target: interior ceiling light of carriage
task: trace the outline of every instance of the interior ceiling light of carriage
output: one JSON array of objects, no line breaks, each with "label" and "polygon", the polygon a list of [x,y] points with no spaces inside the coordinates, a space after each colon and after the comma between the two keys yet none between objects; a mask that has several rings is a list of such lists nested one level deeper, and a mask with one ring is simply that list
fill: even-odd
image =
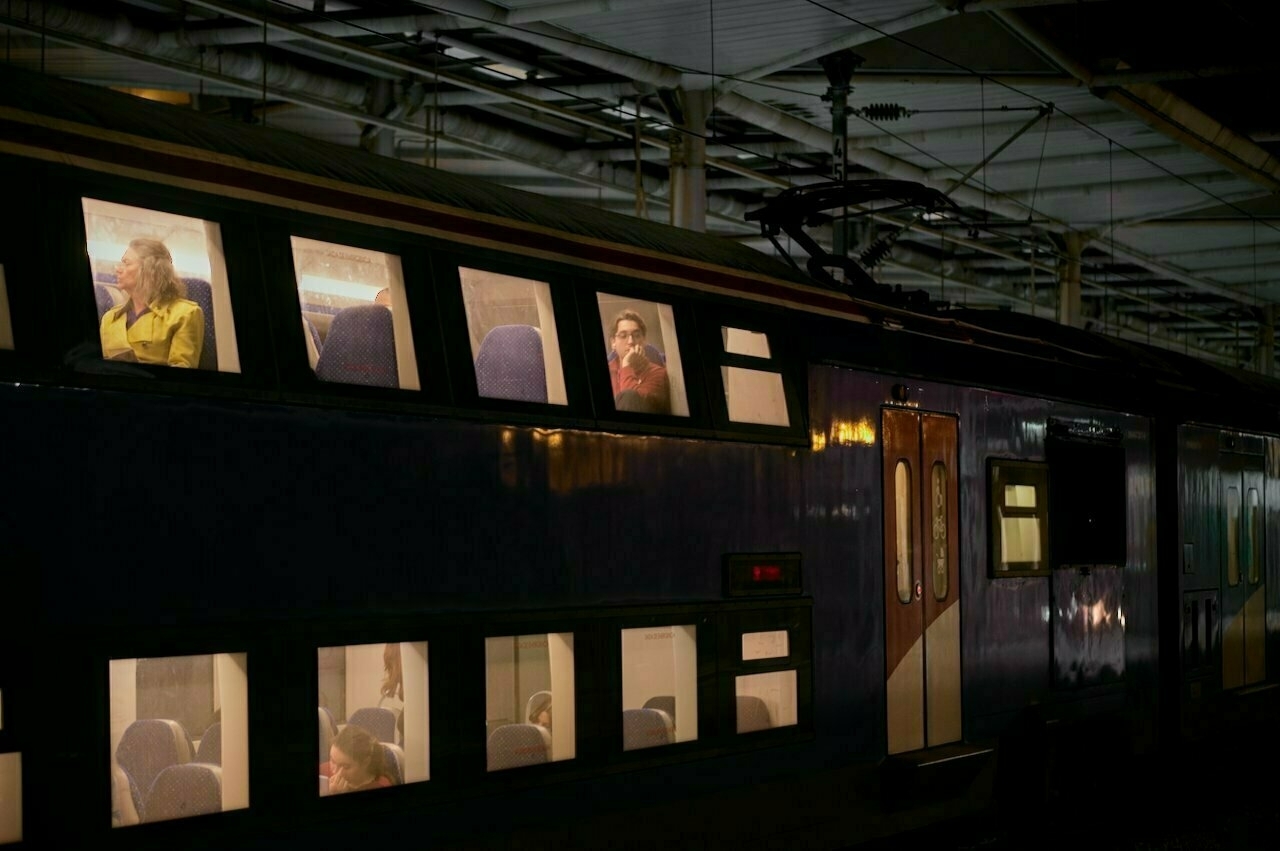
[{"label": "interior ceiling light of carriage", "polygon": [[[1030,314],[1252,370],[1273,371],[1275,306],[1280,298],[1280,126],[1255,105],[1280,66],[1267,40],[1280,22],[1280,5],[1211,0],[1161,9],[1159,40],[1144,6],[1117,0],[883,0],[871,4],[811,0],[673,0],[669,2],[490,0],[264,0],[35,0],[0,7],[8,62],[101,85],[189,96],[192,107],[435,166],[538,193],[701,230],[772,253],[779,252],[744,216],[784,189],[830,180],[834,175],[908,181],[948,195],[965,216],[867,214],[856,228],[833,216],[810,231],[826,252],[856,257],[891,232],[899,236],[871,273],[878,284],[924,292],[936,303]],[[852,66],[845,94],[828,72],[832,64]]]}]

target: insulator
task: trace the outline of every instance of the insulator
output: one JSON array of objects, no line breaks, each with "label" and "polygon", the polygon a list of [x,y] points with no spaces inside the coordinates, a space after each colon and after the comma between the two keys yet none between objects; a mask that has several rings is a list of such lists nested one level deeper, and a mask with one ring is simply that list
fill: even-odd
[{"label": "insulator", "polygon": [[898,104],[886,103],[872,103],[856,111],[863,117],[871,120],[884,121],[897,120],[914,114],[915,110],[910,110]]},{"label": "insulator", "polygon": [[875,268],[889,253],[897,238],[896,232],[880,238],[860,254],[861,265],[868,269]]}]

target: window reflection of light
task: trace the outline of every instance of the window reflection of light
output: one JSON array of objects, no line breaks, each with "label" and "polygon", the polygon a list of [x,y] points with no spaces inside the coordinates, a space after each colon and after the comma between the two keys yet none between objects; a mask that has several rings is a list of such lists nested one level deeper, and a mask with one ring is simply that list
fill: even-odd
[{"label": "window reflection of light", "polygon": [[1050,619],[1050,609],[1048,605],[1041,607],[1041,618],[1043,623],[1049,623]]},{"label": "window reflection of light", "polygon": [[513,446],[514,440],[514,432],[509,429],[504,429],[501,433],[501,440],[504,448],[509,449]]},{"label": "window reflection of light", "polygon": [[830,439],[831,444],[847,446],[857,444],[871,446],[875,444],[876,438],[875,426],[866,417],[855,421],[836,420],[832,423]]},{"label": "window reflection of light", "polygon": [[824,450],[826,448],[827,442],[826,435],[819,431],[813,431],[811,434],[811,449],[816,452]]}]

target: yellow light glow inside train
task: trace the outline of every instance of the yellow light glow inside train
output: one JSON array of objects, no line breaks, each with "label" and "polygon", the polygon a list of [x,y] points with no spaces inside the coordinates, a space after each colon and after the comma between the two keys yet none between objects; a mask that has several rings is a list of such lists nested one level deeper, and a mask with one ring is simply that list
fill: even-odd
[{"label": "yellow light glow inside train", "polygon": [[303,292],[317,294],[335,296],[363,301],[373,301],[381,287],[380,285],[345,281],[319,276],[309,275],[302,275],[300,279],[300,287]]},{"label": "yellow light glow inside train", "polygon": [[822,451],[826,448],[827,442],[826,436],[823,432],[817,431],[813,431],[811,434],[811,447],[813,451],[818,452]]},{"label": "yellow light glow inside train", "polygon": [[[177,245],[177,240],[165,243],[173,257],[175,268],[182,277],[198,277],[208,280],[211,276],[210,260],[207,253],[186,251]],[[89,239],[87,243],[88,254],[93,260],[110,262],[117,261],[122,257],[128,248],[127,243],[120,243],[113,241]]]}]

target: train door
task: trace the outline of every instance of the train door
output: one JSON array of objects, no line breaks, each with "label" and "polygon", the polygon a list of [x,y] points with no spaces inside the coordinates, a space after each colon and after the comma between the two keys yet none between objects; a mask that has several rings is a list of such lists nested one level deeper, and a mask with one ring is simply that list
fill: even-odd
[{"label": "train door", "polygon": [[888,753],[892,754],[959,741],[961,735],[957,425],[955,416],[886,408],[882,414],[883,466],[886,685]]},{"label": "train door", "polygon": [[1263,580],[1264,504],[1264,477],[1261,458],[1243,455],[1224,454],[1222,463],[1223,547],[1221,586],[1222,663],[1223,689],[1228,690],[1260,682],[1265,678],[1265,584]]}]

